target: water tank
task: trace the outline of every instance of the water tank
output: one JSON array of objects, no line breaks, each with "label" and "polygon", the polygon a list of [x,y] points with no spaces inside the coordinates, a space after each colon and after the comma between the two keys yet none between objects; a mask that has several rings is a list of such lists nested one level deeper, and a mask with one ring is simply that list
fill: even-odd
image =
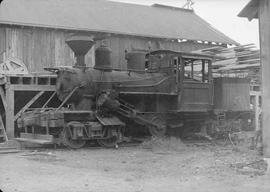
[{"label": "water tank", "polygon": [[132,51],[134,52],[130,52],[126,53],[127,67],[128,70],[135,70],[144,71],[145,69],[145,62],[146,62],[145,58],[146,54],[144,52]]},{"label": "water tank", "polygon": [[112,71],[111,56],[111,52],[112,52],[110,48],[105,45],[101,45],[100,47],[96,49],[95,54],[95,64],[94,69],[102,70],[107,71]]}]

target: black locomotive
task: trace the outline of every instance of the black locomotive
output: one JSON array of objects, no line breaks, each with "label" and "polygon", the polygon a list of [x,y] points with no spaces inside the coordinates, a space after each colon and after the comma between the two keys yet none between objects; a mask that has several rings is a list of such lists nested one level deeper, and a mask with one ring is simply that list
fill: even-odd
[{"label": "black locomotive", "polygon": [[[213,56],[200,54],[179,52],[168,50],[160,50],[145,52],[138,51],[126,53],[127,65],[127,70],[123,71],[111,68],[111,50],[104,45],[95,50],[95,68],[85,68],[84,56],[95,43],[89,36],[74,36],[66,41],[75,54],[77,61],[74,67],[59,67],[45,69],[57,74],[56,92],[46,103],[42,108],[31,110],[23,113],[17,122],[21,132],[21,137],[34,138],[38,135],[52,143],[62,143],[72,148],[81,148],[87,140],[95,140],[102,146],[111,147],[120,142],[128,127],[133,126],[133,130],[139,126],[147,128],[151,135],[158,136],[183,134],[192,128],[208,127],[204,132],[210,133],[221,127],[230,125],[241,117],[237,115],[249,110],[249,80],[234,78],[218,78],[213,81],[212,66]],[[62,102],[57,108],[47,108],[54,95]],[[225,121],[225,125],[220,124]]]}]

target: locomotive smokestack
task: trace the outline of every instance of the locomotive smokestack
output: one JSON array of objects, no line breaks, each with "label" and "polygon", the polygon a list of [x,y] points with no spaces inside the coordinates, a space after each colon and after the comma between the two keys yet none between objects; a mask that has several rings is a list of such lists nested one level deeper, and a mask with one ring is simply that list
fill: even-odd
[{"label": "locomotive smokestack", "polygon": [[85,61],[85,56],[90,49],[92,48],[95,43],[95,42],[92,37],[89,36],[75,35],[66,40],[66,42],[71,49],[72,49],[75,54],[76,60],[75,66],[80,67],[84,67],[86,66]]}]

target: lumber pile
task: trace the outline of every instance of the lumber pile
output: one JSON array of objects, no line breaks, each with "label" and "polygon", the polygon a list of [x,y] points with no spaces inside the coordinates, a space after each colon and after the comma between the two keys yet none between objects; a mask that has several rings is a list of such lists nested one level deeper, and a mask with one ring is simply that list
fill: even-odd
[{"label": "lumber pile", "polygon": [[213,63],[213,72],[215,76],[242,76],[251,78],[253,82],[254,81],[258,83],[260,82],[260,52],[256,47],[254,44],[249,44],[245,45],[242,45],[229,48],[219,47],[214,47],[196,51],[197,53],[201,53],[213,55],[220,57],[221,59],[215,60]]}]

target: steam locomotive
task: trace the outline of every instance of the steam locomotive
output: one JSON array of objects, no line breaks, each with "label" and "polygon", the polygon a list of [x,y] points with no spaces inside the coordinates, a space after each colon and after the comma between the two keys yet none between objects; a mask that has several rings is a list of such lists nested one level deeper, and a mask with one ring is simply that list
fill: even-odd
[{"label": "steam locomotive", "polygon": [[[80,148],[84,146],[87,140],[96,140],[101,146],[110,147],[116,146],[122,139],[128,130],[136,130],[139,126],[147,129],[151,135],[160,137],[167,134],[176,135],[183,133],[186,129],[208,126],[217,128],[220,120],[226,116],[233,120],[240,112],[249,111],[249,82],[244,79],[232,79],[220,78],[213,81],[212,68],[212,62],[215,57],[210,55],[180,52],[168,50],[160,50],[145,52],[138,51],[126,53],[127,71],[122,71],[111,67],[111,50],[105,46],[101,46],[95,50],[95,65],[92,69],[85,67],[85,55],[95,43],[91,37],[85,36],[73,36],[65,42],[74,51],[77,62],[74,67],[63,67],[47,68],[45,69],[57,74],[56,92],[48,100],[42,108],[30,110],[23,113],[17,121],[18,126],[21,130],[21,137],[34,138],[39,134],[50,143],[63,144],[72,148]],[[57,108],[51,108],[47,107],[55,95],[62,102]],[[225,99],[223,92],[227,94]]]}]

